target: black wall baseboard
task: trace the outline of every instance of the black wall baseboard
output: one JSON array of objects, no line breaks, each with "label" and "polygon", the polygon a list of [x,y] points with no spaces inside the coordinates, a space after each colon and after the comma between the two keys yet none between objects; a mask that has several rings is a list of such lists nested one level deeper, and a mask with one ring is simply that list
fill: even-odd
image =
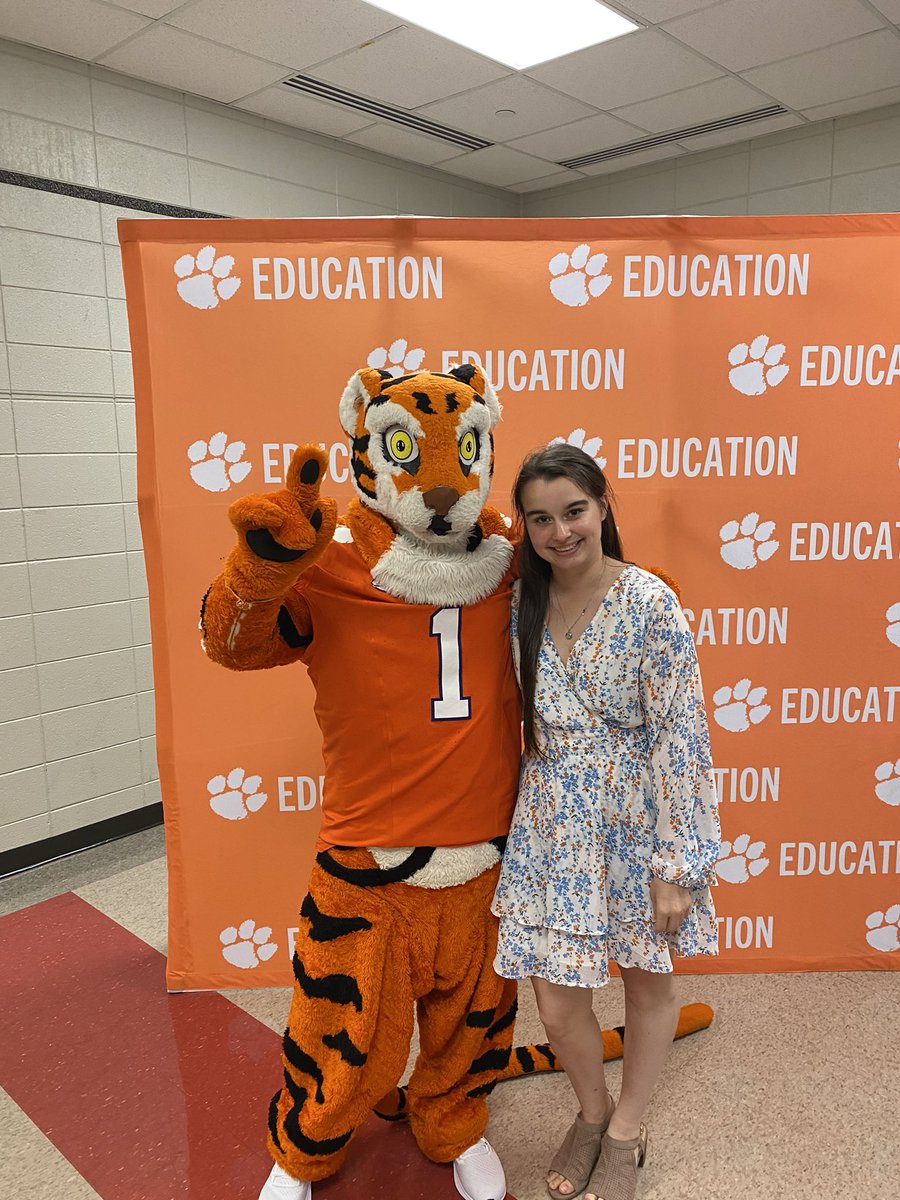
[{"label": "black wall baseboard", "polygon": [[161,802],[151,805],[17,848],[0,853],[0,878],[56,860],[82,850],[92,848],[163,823],[163,808]]}]

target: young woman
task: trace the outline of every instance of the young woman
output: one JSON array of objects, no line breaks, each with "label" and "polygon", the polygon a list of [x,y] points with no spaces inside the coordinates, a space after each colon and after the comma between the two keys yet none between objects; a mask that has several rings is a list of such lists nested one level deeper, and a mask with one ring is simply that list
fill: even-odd
[{"label": "young woman", "polygon": [[[518,801],[494,903],[501,924],[495,970],[508,979],[531,977],[542,1022],[580,1103],[579,1113],[548,1170],[548,1192],[556,1200],[611,1200],[630,1200],[646,1153],[647,1135],[642,1119],[673,1037],[678,1010],[672,976],[672,955],[716,954],[716,924],[709,888],[719,845],[718,813],[701,685],[692,636],[675,595],[659,578],[624,561],[605,476],[591,457],[574,447],[556,444],[527,458],[515,482],[514,501],[523,532],[520,581],[514,592],[511,637],[523,698],[525,748]],[[621,1095],[615,1103],[605,1083],[601,1030],[592,1012],[592,989],[607,984],[609,961],[616,961],[625,984],[626,1032]]]}]

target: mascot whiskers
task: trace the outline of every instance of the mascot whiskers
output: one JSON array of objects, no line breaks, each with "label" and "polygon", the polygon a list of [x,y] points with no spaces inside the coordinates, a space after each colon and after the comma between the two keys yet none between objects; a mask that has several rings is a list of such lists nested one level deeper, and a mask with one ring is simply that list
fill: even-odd
[{"label": "mascot whiskers", "polygon": [[[488,1119],[486,1097],[499,1078],[557,1066],[550,1047],[521,1048],[511,1057],[516,985],[493,974],[496,928],[490,905],[516,797],[520,751],[519,697],[508,644],[513,548],[504,518],[487,504],[499,403],[480,369],[468,364],[445,373],[420,372],[398,378],[371,368],[353,375],[339,403],[358,497],[339,521],[335,503],[319,494],[326,459],[315,445],[296,450],[283,491],[239,499],[228,511],[239,540],[203,601],[201,624],[206,654],[229,669],[251,670],[303,662],[314,685],[327,782],[321,831],[295,944],[293,999],[283,1045],[284,1082],[269,1108],[269,1148],[276,1162],[259,1200],[310,1200],[312,1183],[337,1171],[355,1133],[374,1106],[385,1117],[407,1116],[419,1148],[432,1161],[452,1163],[457,1189],[466,1200],[503,1200],[506,1190],[502,1165],[483,1135]],[[408,1058],[417,1013],[420,1050],[408,1086],[396,1088]]]}]

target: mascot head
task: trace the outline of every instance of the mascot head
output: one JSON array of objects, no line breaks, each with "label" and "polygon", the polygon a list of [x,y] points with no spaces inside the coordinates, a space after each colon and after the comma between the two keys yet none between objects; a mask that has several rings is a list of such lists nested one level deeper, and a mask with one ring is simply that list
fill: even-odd
[{"label": "mascot head", "polygon": [[488,498],[493,464],[492,430],[500,418],[500,406],[490,384],[479,367],[467,364],[443,373],[423,371],[394,378],[387,372],[371,368],[359,370],[350,380],[340,402],[340,421],[349,438],[354,482],[362,503],[382,515],[396,528],[426,544],[449,546],[467,538]]}]

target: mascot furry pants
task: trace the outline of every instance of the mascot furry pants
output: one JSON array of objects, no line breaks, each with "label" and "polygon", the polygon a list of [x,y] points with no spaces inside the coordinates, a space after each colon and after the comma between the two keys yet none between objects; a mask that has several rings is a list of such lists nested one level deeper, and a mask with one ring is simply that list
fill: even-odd
[{"label": "mascot furry pants", "polygon": [[516,1003],[516,984],[496,976],[492,968],[497,924],[489,908],[500,867],[491,868],[467,883],[436,890],[400,882],[377,883],[383,874],[364,850],[331,850],[318,856],[303,905],[294,958],[295,987],[283,1049],[284,1086],[270,1104],[269,1147],[278,1164],[294,1177],[314,1181],[330,1176],[341,1164],[354,1134],[380,1099],[394,1088],[406,1067],[416,1010],[421,1050],[407,1090],[411,1129],[422,1152],[436,1162],[450,1162],[480,1139],[488,1121],[486,1097],[509,1058]]}]

